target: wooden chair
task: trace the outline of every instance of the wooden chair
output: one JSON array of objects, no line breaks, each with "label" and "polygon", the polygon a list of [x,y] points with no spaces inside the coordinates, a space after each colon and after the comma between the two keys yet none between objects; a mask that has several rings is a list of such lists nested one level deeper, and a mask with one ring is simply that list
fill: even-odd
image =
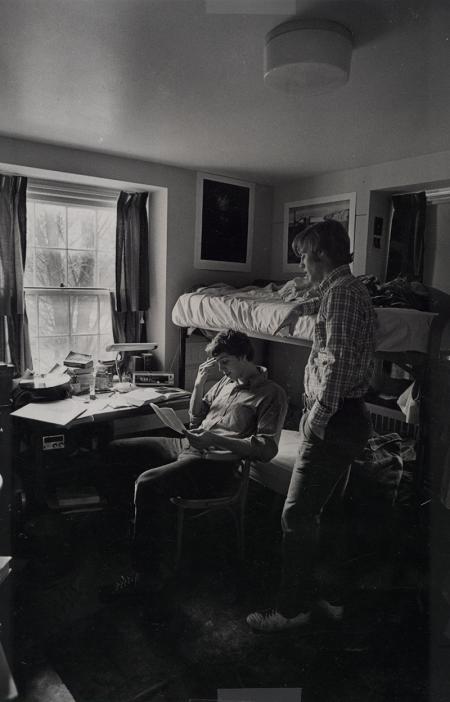
[{"label": "wooden chair", "polygon": [[243,459],[237,471],[239,480],[236,491],[230,495],[213,498],[205,498],[187,499],[180,497],[173,497],[169,499],[177,508],[177,537],[175,561],[175,568],[178,569],[181,559],[186,512],[197,512],[189,518],[193,520],[220,510],[225,510],[232,515],[236,532],[238,557],[242,562],[245,552],[245,512],[251,461],[247,459]]}]

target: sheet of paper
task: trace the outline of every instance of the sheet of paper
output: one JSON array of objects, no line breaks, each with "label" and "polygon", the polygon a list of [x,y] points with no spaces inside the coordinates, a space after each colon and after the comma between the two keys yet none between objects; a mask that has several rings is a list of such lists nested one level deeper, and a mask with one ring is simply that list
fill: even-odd
[{"label": "sheet of paper", "polygon": [[89,399],[87,395],[80,395],[82,396],[77,396],[75,401],[80,405],[80,410],[82,414],[78,416],[91,416],[96,414],[108,408],[109,397],[101,396],[97,397],[95,400]]},{"label": "sheet of paper", "polygon": [[47,375],[46,373],[46,378],[54,378],[69,377],[68,374],[68,368],[57,363],[48,371]]},{"label": "sheet of paper", "polygon": [[173,430],[178,433],[183,434],[185,430],[184,426],[173,409],[166,407],[158,407],[155,403],[150,403],[151,406],[158,418],[167,426]]},{"label": "sheet of paper", "polygon": [[149,403],[161,399],[161,394],[157,392],[155,388],[149,387],[139,387],[125,394],[131,401],[141,404]]},{"label": "sheet of paper", "polygon": [[86,406],[70,398],[62,400],[46,402],[30,403],[11,413],[12,416],[65,426],[85,412]]}]

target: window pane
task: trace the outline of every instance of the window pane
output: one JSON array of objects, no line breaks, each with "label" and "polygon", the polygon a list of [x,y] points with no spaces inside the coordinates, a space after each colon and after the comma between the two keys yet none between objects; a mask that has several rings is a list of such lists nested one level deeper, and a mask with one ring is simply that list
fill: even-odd
[{"label": "window pane", "polygon": [[26,260],[23,282],[24,287],[34,287],[34,269],[35,249],[32,247],[27,245]]},{"label": "window pane", "polygon": [[39,336],[54,336],[69,333],[69,298],[65,295],[40,295],[38,307],[39,321]]},{"label": "window pane", "polygon": [[46,338],[41,338],[39,344],[39,359],[38,363],[39,367],[39,372],[44,373],[48,371],[55,363],[61,363],[67,355],[69,351],[69,336],[59,336],[58,337]]},{"label": "window pane", "polygon": [[81,353],[89,354],[93,356],[95,362],[98,360],[98,335],[84,335],[82,336],[73,336],[71,342],[71,350]]},{"label": "window pane", "polygon": [[67,284],[67,278],[66,267],[67,255],[66,251],[46,249],[36,249],[35,259],[36,273],[36,286],[45,287],[60,287],[62,283],[65,287]]},{"label": "window pane", "polygon": [[98,333],[98,295],[75,295],[70,297],[71,303],[71,333],[76,334],[93,332]]},{"label": "window pane", "polygon": [[107,352],[105,349],[107,345],[114,343],[113,337],[111,332],[111,334],[104,334],[100,335],[100,342],[99,359],[104,360],[113,360],[116,356],[116,352],[112,351]]},{"label": "window pane", "polygon": [[53,205],[45,203],[35,203],[35,228],[36,246],[63,248],[66,246],[66,208],[63,206]]},{"label": "window pane", "polygon": [[37,296],[32,294],[26,294],[26,309],[28,321],[29,333],[30,337],[36,337],[38,329],[37,328]]},{"label": "window pane", "polygon": [[103,249],[115,251],[116,231],[116,209],[105,209],[99,208],[97,211],[97,245],[98,249]]},{"label": "window pane", "polygon": [[[31,293],[27,295],[27,310],[34,368],[38,372],[45,372],[56,362],[62,362],[69,350],[91,353],[96,360],[99,352],[103,358],[110,356],[104,350],[105,346],[113,342],[109,295],[99,295],[81,288],[96,288],[113,289],[115,282],[116,207],[98,208],[94,205],[77,206],[70,202],[62,204],[58,200],[53,203],[41,202],[29,198],[27,204],[27,262],[24,278],[25,287],[43,287],[42,294]],[[64,285],[65,291],[51,293],[47,288],[58,288]]]},{"label": "window pane", "polygon": [[68,251],[68,287],[95,287],[95,256],[93,252],[82,252]]},{"label": "window pane", "polygon": [[68,247],[78,249],[95,249],[95,224],[96,226],[95,210],[91,209],[67,207],[68,227]]},{"label": "window pane", "polygon": [[28,256],[28,250],[35,245],[35,203],[31,201],[27,201],[27,223],[26,227],[27,233],[27,258]]},{"label": "window pane", "polygon": [[109,296],[100,296],[100,334],[108,334],[112,337],[111,307],[110,299]]},{"label": "window pane", "polygon": [[39,358],[39,341],[37,337],[30,337],[30,345],[32,361],[32,369],[36,372],[40,373]]},{"label": "window pane", "polygon": [[97,256],[98,264],[98,271],[99,279],[98,286],[102,288],[114,289],[115,285],[115,252],[111,252],[99,251]]}]

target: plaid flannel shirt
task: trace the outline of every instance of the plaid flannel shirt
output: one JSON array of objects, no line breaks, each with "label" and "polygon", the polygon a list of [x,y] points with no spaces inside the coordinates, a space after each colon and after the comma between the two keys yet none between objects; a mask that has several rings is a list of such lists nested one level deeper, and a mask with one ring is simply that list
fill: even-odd
[{"label": "plaid flannel shirt", "polygon": [[315,297],[307,299],[296,307],[300,314],[317,314],[312,348],[305,371],[304,380],[304,388],[310,412],[309,419],[312,428],[325,428],[329,420],[345,398],[361,398],[366,394],[373,371],[375,316],[372,302],[364,285],[352,275],[348,265],[342,265],[332,271],[318,286]]}]

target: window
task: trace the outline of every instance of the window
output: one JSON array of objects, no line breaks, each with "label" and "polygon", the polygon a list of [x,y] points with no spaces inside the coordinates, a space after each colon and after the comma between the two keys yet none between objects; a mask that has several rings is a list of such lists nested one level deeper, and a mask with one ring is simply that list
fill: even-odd
[{"label": "window", "polygon": [[113,342],[110,305],[110,289],[114,288],[115,266],[116,193],[112,191],[95,191],[79,185],[29,182],[27,193],[27,256],[24,280],[33,364],[35,371],[45,373],[57,362],[61,363],[70,350],[91,354],[95,360],[107,357],[105,346]]}]

